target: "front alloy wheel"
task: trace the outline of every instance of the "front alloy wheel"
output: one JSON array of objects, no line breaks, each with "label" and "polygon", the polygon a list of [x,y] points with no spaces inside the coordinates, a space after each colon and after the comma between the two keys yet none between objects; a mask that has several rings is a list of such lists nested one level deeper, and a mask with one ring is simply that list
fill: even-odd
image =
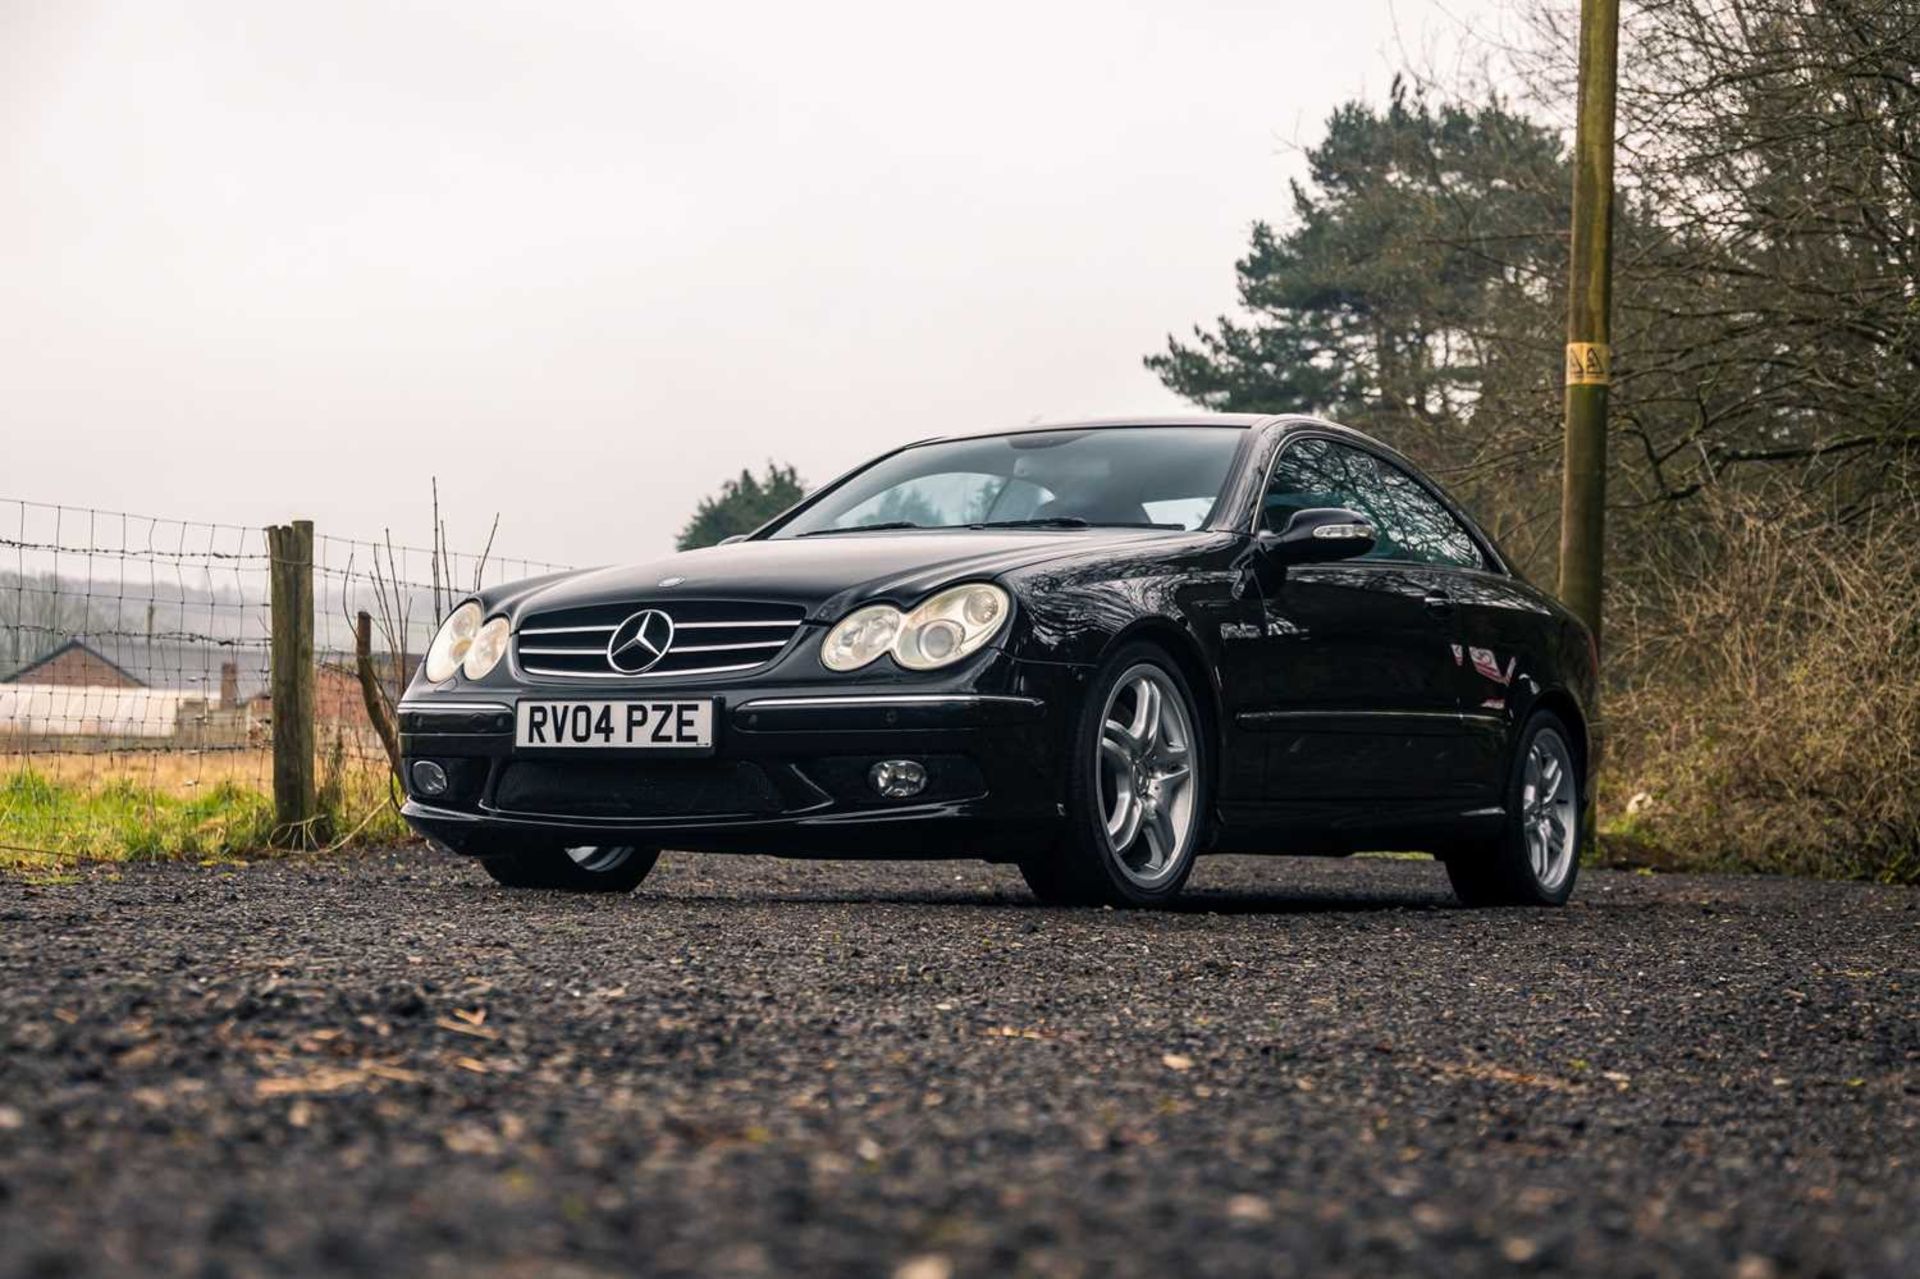
[{"label": "front alloy wheel", "polygon": [[653,868],[659,851],[631,846],[577,846],[558,848],[548,845],[518,847],[483,857],[481,862],[490,876],[501,885],[513,888],[535,888],[579,892],[628,892],[638,885]]},{"label": "front alloy wheel", "polygon": [[1176,896],[1190,871],[1201,832],[1205,751],[1191,692],[1177,667],[1155,646],[1140,643],[1117,655],[1090,687],[1076,735],[1075,759],[1068,781],[1069,823],[1059,847],[1020,863],[1022,872],[1038,898],[1050,904],[1156,905]]},{"label": "front alloy wheel", "polygon": [[1191,721],[1181,693],[1165,670],[1149,662],[1130,668],[1109,693],[1102,720],[1099,766],[1099,786],[1107,852],[1119,872],[1143,891],[1155,889],[1183,867],[1193,835],[1194,800]]}]

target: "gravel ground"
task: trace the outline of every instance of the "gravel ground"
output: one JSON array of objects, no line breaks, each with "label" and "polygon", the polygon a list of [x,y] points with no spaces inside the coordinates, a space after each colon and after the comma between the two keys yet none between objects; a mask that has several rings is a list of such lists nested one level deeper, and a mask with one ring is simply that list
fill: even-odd
[{"label": "gravel ground", "polygon": [[859,1275],[1587,1272],[1742,1276],[1920,1272],[1920,891],[1760,879],[1590,873],[1564,912],[1457,910],[1437,865],[1413,862],[1205,861],[1179,913],[1041,910],[1008,872],[971,864],[818,864],[672,855],[630,899],[506,893],[454,859],[407,848],[344,860],[278,862],[237,869],[150,866],[56,886],[0,878],[0,1274],[833,1274]]}]

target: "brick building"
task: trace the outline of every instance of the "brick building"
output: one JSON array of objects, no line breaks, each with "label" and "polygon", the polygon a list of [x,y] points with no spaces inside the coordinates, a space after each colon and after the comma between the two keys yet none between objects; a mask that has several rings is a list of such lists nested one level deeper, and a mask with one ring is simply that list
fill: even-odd
[{"label": "brick building", "polygon": [[0,683],[72,687],[117,688],[139,689],[149,686],[78,638],[68,640],[56,648],[0,679]]}]

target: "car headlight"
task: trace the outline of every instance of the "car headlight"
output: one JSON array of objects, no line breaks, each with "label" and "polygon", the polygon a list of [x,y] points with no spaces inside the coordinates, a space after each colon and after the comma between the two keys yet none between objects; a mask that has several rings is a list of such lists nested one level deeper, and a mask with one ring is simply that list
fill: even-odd
[{"label": "car headlight", "polygon": [[472,641],[461,664],[462,671],[468,680],[478,681],[494,669],[506,652],[510,628],[506,617],[493,617],[482,626]]},{"label": "car headlight", "polygon": [[483,612],[477,602],[467,601],[454,610],[436,634],[429,648],[425,663],[425,671],[428,681],[438,684],[451,679],[466,657],[482,626]]},{"label": "car headlight", "polygon": [[889,604],[868,605],[848,615],[831,629],[822,647],[822,662],[830,669],[843,672],[860,668],[890,651],[900,665],[912,670],[929,670],[949,665],[980,649],[1002,626],[1011,609],[1006,591],[987,583],[971,583],[935,595],[905,615]]},{"label": "car headlight", "polygon": [[971,583],[941,593],[917,606],[904,620],[893,650],[896,661],[911,670],[926,670],[948,665],[978,650],[1001,628],[1010,610],[1006,591],[987,583]]},{"label": "car headlight", "polygon": [[845,617],[830,630],[823,644],[821,657],[824,665],[834,671],[850,671],[865,666],[891,650],[903,620],[901,612],[890,605],[879,604],[863,607]]}]

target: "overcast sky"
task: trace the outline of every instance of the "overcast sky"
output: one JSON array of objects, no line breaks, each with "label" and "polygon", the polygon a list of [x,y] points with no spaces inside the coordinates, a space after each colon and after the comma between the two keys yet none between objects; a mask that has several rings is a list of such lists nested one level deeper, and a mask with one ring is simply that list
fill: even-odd
[{"label": "overcast sky", "polygon": [[1165,411],[1178,405],[1139,364],[1143,353],[1232,305],[1232,268],[1253,219],[1284,216],[1287,184],[1330,107],[1356,94],[1382,99],[1405,47],[1421,53],[1486,20],[1493,0],[1424,0],[901,3],[355,3],[0,0],[0,496],[253,525],[306,515],[331,534],[427,540],[429,476],[438,474],[455,545],[476,541],[497,509],[504,552],[578,564],[664,551],[698,497],[744,466],[789,459],[816,484],[903,438],[1086,415]]}]

